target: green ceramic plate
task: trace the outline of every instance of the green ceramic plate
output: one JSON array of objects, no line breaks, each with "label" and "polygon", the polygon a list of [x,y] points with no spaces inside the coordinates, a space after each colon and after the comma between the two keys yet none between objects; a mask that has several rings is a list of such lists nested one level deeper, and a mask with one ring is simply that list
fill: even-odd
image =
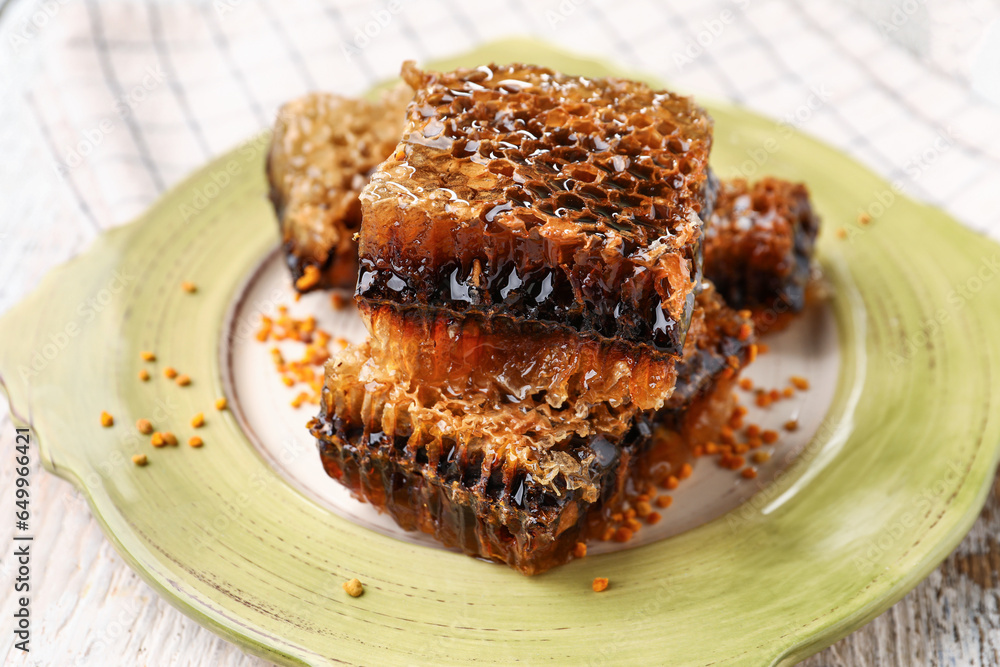
[{"label": "green ceramic plate", "polygon": [[[231,346],[252,324],[231,319],[235,302],[276,243],[276,228],[266,200],[262,166],[268,136],[258,136],[186,180],[137,222],[101,237],[87,253],[53,272],[35,293],[0,319],[0,374],[15,417],[33,428],[45,466],[80,487],[112,542],[137,572],[185,613],[251,652],[283,664],[619,663],[768,665],[793,663],[859,627],[904,595],[955,547],[979,513],[1000,452],[1000,281],[995,280],[1000,249],[936,211],[892,193],[887,183],[824,144],[739,109],[710,104],[717,126],[713,162],[723,176],[744,168],[807,181],[826,223],[818,253],[833,293],[830,302],[839,341],[839,370],[815,435],[794,463],[747,503],[715,520],[666,540],[576,562],[534,579],[456,554],[389,537],[340,516],[285,480],[253,445],[233,412],[215,413],[210,404],[223,392]],[[602,75],[614,70],[528,41],[496,43],[442,66],[519,59],[581,74]],[[153,450],[131,425],[145,416],[187,438],[191,414],[206,411],[205,448]],[[181,389],[159,373],[167,363],[192,376],[192,385]],[[355,575],[368,585],[363,598],[347,598],[339,583]],[[145,348],[159,356],[148,384],[137,381]],[[589,590],[594,576],[610,576],[613,585],[602,595]],[[133,453],[148,453],[151,465],[140,470],[129,462]],[[877,213],[871,226],[855,225],[859,209]],[[102,409],[116,416],[113,429],[98,425]],[[178,289],[182,279],[200,286],[193,296]],[[834,237],[838,226],[852,230],[848,240]]]}]

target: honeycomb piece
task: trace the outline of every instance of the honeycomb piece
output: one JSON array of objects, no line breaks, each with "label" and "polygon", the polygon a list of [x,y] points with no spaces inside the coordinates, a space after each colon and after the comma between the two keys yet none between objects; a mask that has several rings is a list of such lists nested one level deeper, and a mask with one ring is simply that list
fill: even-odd
[{"label": "honeycomb piece", "polygon": [[424,309],[403,313],[392,307],[361,308],[370,335],[370,355],[400,378],[411,378],[416,383],[443,396],[474,398],[482,405],[532,406],[542,402],[570,417],[588,417],[594,405],[605,404],[612,410],[627,407],[643,410],[660,408],[672,393],[676,378],[674,357],[655,358],[619,341],[595,341],[573,334],[499,316],[486,319],[472,315],[461,316],[439,315]]},{"label": "honeycomb piece", "polygon": [[571,440],[563,454],[585,466],[600,495],[590,497],[581,487],[558,492],[544,485],[513,462],[502,459],[490,460],[480,451],[458,448],[453,444],[447,449],[411,448],[406,438],[350,427],[342,419],[325,412],[310,422],[310,429],[317,438],[325,471],[361,498],[389,514],[403,529],[425,531],[447,546],[461,549],[466,554],[505,563],[522,574],[534,575],[573,559],[576,543],[603,533],[613,511],[621,505],[628,487],[644,487],[651,471],[677,471],[687,459],[685,451],[656,446],[655,429],[645,417],[637,416],[628,432],[614,444],[602,436]]},{"label": "honeycomb piece", "polygon": [[279,112],[268,157],[267,172],[270,184],[270,197],[278,218],[288,265],[297,288],[301,291],[334,287],[354,289],[357,277],[357,242],[352,238],[361,225],[361,209],[358,196],[373,169],[391,154],[401,134],[406,103],[412,96],[412,90],[401,85],[374,102],[315,92],[288,103]]},{"label": "honeycomb piece", "polygon": [[[661,410],[639,410],[634,402],[618,406],[569,401],[558,410],[528,389],[521,399],[496,389],[509,380],[489,379],[490,374],[504,375],[501,356],[518,352],[505,347],[500,355],[476,349],[496,338],[466,329],[448,332],[457,320],[441,316],[438,328],[398,317],[394,308],[370,312],[372,340],[349,348],[328,364],[320,415],[309,423],[327,472],[365,500],[388,512],[403,528],[428,532],[445,544],[475,556],[501,561],[529,575],[570,560],[577,541],[604,533],[629,488],[640,488],[676,473],[689,456],[692,447],[716,436],[732,409],[732,387],[747,356],[746,320],[726,306],[708,283],[699,294],[680,366],[685,369],[683,398],[671,398]],[[553,341],[522,339],[526,357],[538,355],[539,385],[549,385],[544,349]]]},{"label": "honeycomb piece", "polygon": [[704,249],[705,275],[712,280],[728,304],[734,308],[752,310],[759,331],[779,328],[806,306],[811,276],[814,246],[820,223],[812,209],[806,186],[766,177],[751,185],[741,178],[721,183],[714,213],[706,223]]},{"label": "honeycomb piece", "polygon": [[326,415],[337,417],[347,431],[362,434],[379,433],[401,443],[411,452],[424,451],[429,458],[454,457],[456,450],[466,461],[468,452],[481,457],[489,468],[506,461],[531,475],[535,482],[555,493],[580,490],[587,499],[594,500],[598,494],[596,482],[591,476],[590,461],[566,452],[574,439],[598,435],[617,442],[626,433],[637,410],[634,405],[614,406],[604,403],[589,405],[576,403],[583,408],[579,413],[567,408],[553,408],[544,398],[529,394],[516,403],[493,401],[485,392],[454,393],[447,385],[437,386],[404,374],[388,360],[374,353],[371,342],[347,348],[328,363],[321,403]]},{"label": "honeycomb piece", "polygon": [[[383,434],[404,443],[409,451],[425,450],[431,459],[453,450],[479,452],[491,467],[499,460],[514,464],[553,493],[581,489],[590,501],[599,495],[598,483],[591,477],[588,462],[566,453],[574,439],[599,436],[616,443],[630,430],[632,418],[644,409],[651,414],[664,400],[651,401],[632,388],[635,381],[647,382],[656,367],[636,358],[637,371],[627,376],[616,351],[595,352],[593,343],[581,343],[577,337],[554,338],[485,334],[468,320],[439,316],[436,321],[419,322],[411,317],[400,317],[389,307],[370,315],[372,338],[364,343],[347,347],[328,362],[321,403],[328,420],[336,417],[348,432]],[[704,344],[692,339],[686,348],[685,363],[694,364],[703,347],[714,345],[719,327],[708,327],[700,304],[694,317]],[[716,298],[700,299],[716,313],[731,312]],[[524,372],[517,355],[534,361],[532,372]],[[672,388],[675,380],[672,362],[663,381]],[[631,400],[621,400],[624,392],[635,393]]]},{"label": "honeycomb piece", "polygon": [[357,297],[373,305],[421,306],[488,317],[497,314],[559,327],[595,338],[616,338],[664,354],[680,353],[701,271],[701,213],[711,197],[707,168],[712,120],[688,98],[626,80],[576,78],[531,65],[487,66],[441,74],[424,72],[407,62],[402,76],[416,91],[399,147],[375,172],[361,195],[363,212]]}]

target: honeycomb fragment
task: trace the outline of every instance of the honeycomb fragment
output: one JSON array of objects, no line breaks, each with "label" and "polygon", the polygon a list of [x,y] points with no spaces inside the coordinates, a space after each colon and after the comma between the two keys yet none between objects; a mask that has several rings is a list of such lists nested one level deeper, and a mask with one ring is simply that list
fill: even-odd
[{"label": "honeycomb fragment", "polygon": [[[572,559],[575,544],[602,533],[612,510],[622,505],[627,487],[642,484],[649,469],[655,438],[653,425],[640,416],[622,439],[614,444],[602,436],[570,442],[563,455],[585,464],[599,496],[587,497],[581,487],[556,493],[513,464],[503,460],[491,461],[480,452],[453,448],[437,452],[423,448],[411,449],[402,438],[391,438],[382,433],[347,428],[342,420],[322,414],[309,424],[318,441],[325,471],[361,498],[389,514],[402,528],[429,533],[446,546],[457,548],[470,555],[505,563],[526,575],[537,574]],[[665,469],[678,470],[683,459],[654,461]],[[686,453],[671,449],[669,453],[680,458]]]},{"label": "honeycomb fragment", "polygon": [[639,410],[658,409],[672,393],[676,379],[674,358],[652,356],[618,341],[596,341],[529,322],[516,322],[510,318],[438,315],[425,309],[401,312],[393,307],[361,308],[370,336],[371,356],[396,374],[448,397],[465,397],[485,405],[544,403],[563,414],[586,418],[595,405],[606,404],[609,409],[631,406]]},{"label": "honeycomb fragment", "polygon": [[[378,433],[399,440],[409,451],[424,451],[429,458],[454,457],[448,452],[474,453],[482,457],[485,465],[491,468],[506,462],[530,474],[535,482],[557,495],[566,490],[582,489],[585,497],[593,500],[598,493],[590,471],[590,461],[574,443],[576,439],[599,435],[616,442],[628,431],[631,419],[638,411],[633,404],[615,407],[606,404],[587,405],[579,402],[564,408],[554,408],[543,398],[530,393],[517,402],[495,401],[485,392],[452,392],[449,387],[432,384],[424,378],[409,376],[379,353],[387,344],[366,343],[346,349],[329,362],[321,405],[327,414],[335,416],[347,430],[363,434]],[[582,407],[578,413],[572,407]]]},{"label": "honeycomb fragment", "polygon": [[[346,349],[328,365],[320,415],[310,423],[328,473],[364,499],[389,513],[404,528],[423,531],[471,555],[499,560],[529,575],[570,560],[577,541],[603,534],[628,491],[677,473],[691,451],[689,439],[709,440],[731,410],[732,385],[747,357],[746,320],[725,306],[709,283],[700,293],[680,365],[689,373],[682,399],[671,398],[662,409],[638,410],[633,403],[615,407],[608,403],[591,404],[586,418],[575,418],[573,397],[586,394],[578,388],[560,411],[529,390],[522,399],[502,393],[488,375],[504,371],[490,351],[479,353],[472,342],[466,349],[448,334],[449,320],[437,327],[401,326],[393,308],[372,314],[372,341]],[[522,340],[529,354],[538,354],[542,369],[545,365],[544,341]],[[406,364],[420,364],[420,375]],[[543,370],[538,384],[549,382]]]},{"label": "honeycomb fragment", "polygon": [[736,309],[752,309],[759,330],[776,329],[805,307],[809,293],[814,247],[820,221],[812,209],[807,188],[801,184],[766,177],[751,185],[741,178],[721,183],[714,212],[706,222],[704,250],[705,273],[714,283],[729,305]]},{"label": "honeycomb fragment", "polygon": [[416,91],[399,144],[392,156],[379,166],[361,195],[363,211],[357,296],[370,304],[431,307],[459,313],[498,314],[559,327],[595,338],[616,338],[666,354],[680,353],[700,278],[702,213],[710,190],[707,166],[712,126],[710,118],[688,98],[627,80],[574,77],[531,65],[488,66],[442,74],[420,71],[410,62],[403,69],[404,78]]},{"label": "honeycomb fragment", "polygon": [[267,173],[270,184],[270,196],[278,218],[288,265],[296,288],[301,292],[334,287],[353,289],[357,278],[357,243],[353,236],[361,226],[361,209],[358,195],[368,180],[371,171],[390,154],[398,141],[403,127],[405,106],[413,92],[402,84],[374,102],[314,92],[284,105],[279,112],[268,157]]}]

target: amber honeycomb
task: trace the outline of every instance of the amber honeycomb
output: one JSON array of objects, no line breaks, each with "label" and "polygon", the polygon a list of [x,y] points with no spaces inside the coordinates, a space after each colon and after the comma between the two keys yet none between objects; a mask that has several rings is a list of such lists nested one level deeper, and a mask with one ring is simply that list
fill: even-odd
[{"label": "amber honeycomb", "polygon": [[278,218],[288,265],[297,288],[302,291],[335,287],[353,289],[356,283],[358,266],[356,234],[361,225],[361,208],[358,196],[373,169],[391,154],[402,132],[405,104],[413,94],[407,86],[401,86],[373,102],[320,93],[310,94],[284,105],[278,114],[268,158],[267,174],[270,182],[270,196]]},{"label": "amber honeycomb", "polygon": [[530,475],[540,485],[557,493],[561,490],[581,490],[591,501],[598,493],[587,459],[577,458],[578,450],[568,451],[575,439],[599,435],[616,442],[626,433],[632,418],[638,411],[634,405],[613,406],[606,403],[587,405],[577,400],[566,407],[554,408],[542,397],[529,394],[516,403],[490,400],[489,394],[474,392],[456,393],[447,385],[437,385],[405,375],[385,358],[381,348],[369,342],[346,349],[328,364],[323,395],[324,409],[344,422],[345,428],[385,434],[392,438],[403,437],[410,451],[424,450],[432,458],[446,455],[449,451],[474,452],[484,457],[491,467],[505,461]]},{"label": "amber honeycomb", "polygon": [[405,312],[386,306],[371,308],[362,306],[361,313],[369,331],[371,356],[400,378],[409,378],[446,396],[459,396],[487,405],[533,406],[544,402],[559,415],[587,418],[602,403],[620,414],[623,407],[645,410],[659,408],[673,391],[676,378],[674,357],[658,358],[616,341],[597,341],[559,330],[498,316],[486,319],[472,315],[458,317],[421,309]]},{"label": "amber honeycomb", "polygon": [[[362,498],[389,513],[404,528],[423,531],[469,554],[501,561],[531,575],[570,559],[575,542],[604,532],[627,490],[675,473],[694,445],[715,437],[732,408],[732,388],[752,340],[748,321],[724,305],[709,283],[700,293],[680,364],[690,375],[677,380],[681,393],[660,410],[613,409],[600,404],[587,419],[576,420],[529,396],[517,403],[483,402],[491,391],[464,391],[468,368],[478,366],[482,375],[504,370],[478,355],[466,360],[462,351],[441,353],[441,334],[453,321],[443,318],[441,329],[423,329],[409,320],[399,329],[393,308],[376,313],[371,342],[348,348],[329,364],[319,415],[309,426],[318,439],[326,471]],[[393,364],[419,363],[425,373],[415,382],[409,370]],[[382,329],[393,334],[391,341],[381,341]],[[458,385],[448,381],[454,377],[466,378]]]},{"label": "amber honeycomb", "polygon": [[499,314],[565,328],[594,337],[617,338],[664,353],[679,354],[689,320],[701,265],[701,219],[709,189],[707,162],[711,144],[711,119],[689,99],[627,80],[578,78],[531,65],[487,66],[441,74],[421,71],[407,63],[402,76],[416,91],[399,147],[376,171],[361,196],[363,209],[357,297],[372,304],[414,305],[487,315]]},{"label": "amber honeycomb", "polygon": [[806,305],[816,237],[821,223],[811,207],[807,187],[767,176],[751,185],[741,178],[721,183],[714,213],[706,222],[704,252],[705,272],[731,307],[752,309],[759,325],[774,324],[782,315],[799,313]]},{"label": "amber honeycomb", "polygon": [[[386,308],[367,315],[371,336],[368,341],[344,349],[327,364],[323,395],[324,412],[343,421],[345,429],[405,438],[409,450],[424,449],[432,459],[452,449],[481,452],[491,464],[503,460],[531,475],[535,482],[550,489],[582,489],[591,500],[599,494],[586,462],[576,458],[571,446],[575,439],[601,436],[615,443],[625,435],[635,414],[653,411],[663,406],[663,400],[652,401],[640,394],[633,382],[647,382],[654,367],[636,359],[633,375],[614,351],[573,347],[580,340],[570,334],[564,338],[497,335],[496,331],[472,331],[469,320],[440,314],[424,322]],[[738,356],[725,347],[740,331],[730,332],[738,318],[723,304],[709,284],[695,309],[693,330],[680,363],[700,376],[686,381],[698,385],[704,381],[702,367],[720,370],[699,359],[714,354],[738,369]],[[522,374],[524,364],[517,355],[535,361],[531,373]],[[671,363],[665,381],[672,389],[676,378]],[[636,392],[633,400],[622,400],[623,392]],[[593,364],[597,364],[618,360],[602,368]],[[674,409],[682,404],[667,401]]]},{"label": "amber honeycomb", "polygon": [[460,549],[467,554],[504,563],[525,574],[536,574],[572,559],[575,543],[603,533],[612,511],[620,506],[630,485],[642,485],[651,470],[676,472],[685,460],[683,451],[658,447],[654,426],[644,417],[638,416],[625,436],[615,443],[601,436],[576,440],[566,449],[585,462],[601,494],[589,498],[581,488],[557,491],[542,485],[515,465],[486,459],[480,451],[451,449],[439,452],[423,448],[411,449],[406,438],[391,438],[382,433],[349,428],[342,419],[323,413],[309,424],[318,441],[325,471],[363,500],[390,514],[402,528],[429,533],[446,546]]}]

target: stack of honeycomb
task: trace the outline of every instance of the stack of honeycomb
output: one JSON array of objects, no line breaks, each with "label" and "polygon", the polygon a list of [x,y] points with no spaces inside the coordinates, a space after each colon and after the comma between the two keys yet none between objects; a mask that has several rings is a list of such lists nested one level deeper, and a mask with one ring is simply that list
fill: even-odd
[{"label": "stack of honeycomb", "polygon": [[[328,472],[408,528],[423,530],[471,554],[502,561],[525,573],[537,573],[571,558],[575,543],[604,530],[609,514],[633,485],[675,470],[685,458],[684,447],[662,447],[656,418],[699,400],[707,406],[730,399],[719,377],[733,378],[746,359],[751,330],[746,319],[729,309],[701,277],[702,216],[708,216],[715,188],[708,169],[712,120],[689,99],[627,80],[576,78],[531,65],[489,66],[438,75],[406,65],[403,77],[414,90],[399,143],[363,189],[357,301],[371,337],[364,345],[350,347],[329,363],[320,416],[311,422]],[[679,367],[692,369],[680,382],[683,398],[673,399]]]}]

